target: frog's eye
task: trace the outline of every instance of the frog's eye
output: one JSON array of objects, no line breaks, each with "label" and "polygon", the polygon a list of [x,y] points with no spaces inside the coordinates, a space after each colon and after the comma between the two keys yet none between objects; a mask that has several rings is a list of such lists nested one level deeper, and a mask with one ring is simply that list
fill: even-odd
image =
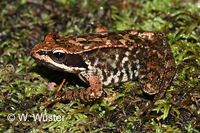
[{"label": "frog's eye", "polygon": [[68,55],[64,52],[66,51],[60,50],[54,50],[52,56],[52,58],[55,62],[62,63],[64,62],[67,56]]},{"label": "frog's eye", "polygon": [[64,58],[65,54],[64,53],[56,52],[58,53],[54,53],[54,55],[57,59],[61,60],[60,59]]}]

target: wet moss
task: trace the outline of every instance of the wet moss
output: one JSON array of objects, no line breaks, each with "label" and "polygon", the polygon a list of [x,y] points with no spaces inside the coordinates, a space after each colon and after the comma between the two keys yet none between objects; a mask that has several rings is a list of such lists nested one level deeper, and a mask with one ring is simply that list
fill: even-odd
[{"label": "wet moss", "polygon": [[[0,89],[1,96],[0,103],[0,132],[102,132],[198,132],[200,129],[200,111],[199,107],[200,91],[200,47],[199,26],[200,20],[199,14],[200,10],[198,1],[177,0],[162,0],[164,1],[154,0],[150,1],[144,0],[124,1],[120,0],[114,1],[78,1],[73,0],[65,1],[58,0],[54,1],[48,1],[7,0],[0,2]],[[56,72],[38,64],[28,55],[33,46],[43,41],[46,34],[52,31],[58,32],[61,36],[74,35],[78,35],[95,31],[98,25],[105,26],[107,30],[126,30],[130,29],[143,30],[148,30],[166,33],[174,55],[177,66],[177,71],[171,86],[162,99],[158,100],[149,112],[143,115],[139,115],[140,109],[144,108],[152,98],[142,92],[138,82],[128,83],[119,87],[111,88],[103,88],[107,95],[107,99],[102,98],[98,100],[88,103],[83,103],[72,101],[61,102],[50,106],[45,105],[46,101],[55,96],[47,90],[48,82],[55,82],[60,85],[63,78],[68,79],[61,91],[68,91],[64,88],[75,89],[83,89],[80,86],[88,87],[74,74],[65,74]],[[58,85],[54,87],[58,88]]]}]

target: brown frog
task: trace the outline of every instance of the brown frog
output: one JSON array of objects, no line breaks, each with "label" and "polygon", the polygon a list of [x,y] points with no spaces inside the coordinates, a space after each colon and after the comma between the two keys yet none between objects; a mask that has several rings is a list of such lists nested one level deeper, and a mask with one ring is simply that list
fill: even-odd
[{"label": "brown frog", "polygon": [[125,82],[138,80],[144,92],[150,95],[155,95],[153,100],[149,107],[141,111],[141,115],[145,111],[157,100],[163,97],[168,86],[169,87],[175,73],[176,66],[174,58],[166,36],[165,34],[147,31],[127,30],[129,31],[106,31],[95,33],[91,33],[75,36],[60,37],[56,32],[52,32],[47,35],[44,42],[35,46],[31,51],[31,56],[37,61],[50,68],[64,72],[77,73],[83,81],[90,85],[88,88],[80,91],[68,91],[62,95],[62,97],[54,99],[50,102],[54,102],[62,100],[75,100],[79,99],[85,102],[94,100],[100,98],[103,94],[103,87],[109,87],[117,86]]}]

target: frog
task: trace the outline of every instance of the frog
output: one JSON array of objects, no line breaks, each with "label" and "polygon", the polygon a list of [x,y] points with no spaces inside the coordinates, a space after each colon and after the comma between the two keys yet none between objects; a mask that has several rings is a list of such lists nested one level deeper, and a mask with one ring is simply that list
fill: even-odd
[{"label": "frog", "polygon": [[104,96],[103,87],[115,87],[127,82],[138,80],[143,92],[149,95],[153,95],[154,97],[150,105],[139,113],[142,114],[152,106],[155,102],[163,97],[167,89],[170,85],[175,74],[176,68],[175,60],[166,35],[162,33],[150,31],[134,30],[126,30],[124,31],[103,31],[95,33],[89,33],[76,36],[67,36],[63,37],[59,36],[57,32],[52,32],[46,35],[44,42],[34,46],[30,53],[31,57],[43,65],[55,70],[65,72],[78,74],[79,78],[89,85],[89,87],[82,90],[71,90],[61,93],[61,96],[51,100],[51,102],[78,100],[84,102],[90,102],[99,99]]}]

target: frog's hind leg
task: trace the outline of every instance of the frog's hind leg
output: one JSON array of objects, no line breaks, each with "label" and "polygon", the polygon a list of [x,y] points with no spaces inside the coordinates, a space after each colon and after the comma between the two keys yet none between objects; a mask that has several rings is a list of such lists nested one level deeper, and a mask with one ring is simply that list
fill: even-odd
[{"label": "frog's hind leg", "polygon": [[[163,48],[159,47],[159,45],[155,45],[155,48],[150,47],[155,50],[150,50],[147,57],[141,63],[141,67],[139,71],[139,81],[144,92],[150,95],[155,95],[153,100],[148,107],[147,107],[142,111],[139,113],[142,114],[147,110],[150,108],[151,108],[155,101],[159,99],[165,94],[166,88],[165,88],[163,83],[165,79],[164,80],[165,70],[165,57],[162,57],[165,55],[164,52]],[[162,50],[157,50],[157,49],[161,49]],[[159,53],[162,52],[164,53]]]},{"label": "frog's hind leg", "polygon": [[142,87],[144,92],[150,95],[155,95],[153,101],[150,103],[151,104],[139,113],[142,114],[150,108],[152,107],[155,102],[163,97],[168,87],[169,87],[175,73],[176,67],[173,55],[169,46],[170,45],[159,46],[161,45],[154,45],[148,54],[148,55],[147,59],[142,61],[141,63],[141,67],[139,71],[139,81]]}]

